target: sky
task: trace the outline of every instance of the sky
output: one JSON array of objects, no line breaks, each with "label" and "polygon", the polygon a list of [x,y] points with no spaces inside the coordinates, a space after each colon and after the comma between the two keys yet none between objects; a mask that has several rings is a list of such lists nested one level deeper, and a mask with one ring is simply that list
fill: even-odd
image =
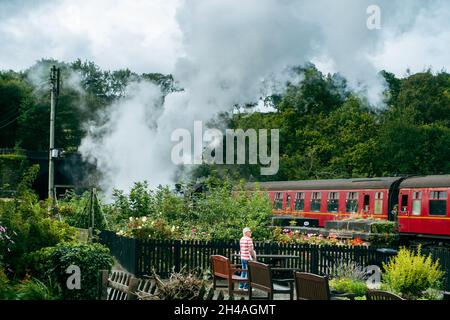
[{"label": "sky", "polygon": [[[232,111],[234,106],[252,103],[270,94],[279,93],[286,81],[302,81],[300,77],[289,72],[289,67],[303,65],[312,61],[323,72],[338,72],[347,79],[348,85],[355,93],[365,97],[373,108],[384,108],[383,93],[387,85],[378,72],[384,68],[402,78],[407,72],[419,72],[432,67],[433,71],[450,70],[450,0],[165,0],[0,0],[0,69],[24,70],[41,58],[53,58],[67,63],[78,59],[92,61],[104,69],[110,70],[127,68],[138,73],[150,72],[171,73],[184,90],[167,95],[161,108],[158,103],[161,93],[153,83],[129,83],[124,99],[116,101],[98,115],[100,119],[108,119],[103,123],[89,122],[84,124],[86,135],[78,148],[84,159],[95,164],[102,174],[101,189],[110,191],[114,188],[129,189],[135,181],[149,180],[151,187],[176,181],[179,167],[171,158],[173,143],[171,139],[172,133],[181,128],[191,131],[195,121],[206,123],[219,113]],[[195,146],[202,148],[201,142],[194,142]],[[187,151],[186,158],[193,156]]]},{"label": "sky", "polygon": [[[183,47],[183,32],[177,19],[177,9],[188,6],[181,0],[77,0],[0,0],[0,69],[22,70],[28,68],[37,60],[44,57],[67,61],[72,61],[78,58],[94,61],[103,68],[108,69],[129,68],[137,72],[157,72],[168,73],[172,72],[178,59],[185,54]],[[434,0],[430,1],[407,0],[396,12],[395,18],[387,25],[383,25],[383,19],[392,13],[381,11],[382,27],[378,32],[382,40],[377,40],[377,49],[368,53],[370,63],[377,69],[387,69],[402,77],[408,68],[415,73],[431,66],[434,70],[450,69],[450,2]],[[336,71],[331,60],[325,56],[313,58],[324,71]],[[318,19],[327,19],[328,14],[339,14],[323,9],[323,15],[317,15]],[[342,22],[332,26],[339,29],[350,17],[343,17]],[[322,1],[302,1],[312,3],[318,8],[322,8]],[[233,2],[235,6],[244,6],[246,1]],[[373,0],[369,3],[377,4],[384,1]],[[348,0],[341,0],[344,9]],[[406,26],[401,24],[406,21]]]}]

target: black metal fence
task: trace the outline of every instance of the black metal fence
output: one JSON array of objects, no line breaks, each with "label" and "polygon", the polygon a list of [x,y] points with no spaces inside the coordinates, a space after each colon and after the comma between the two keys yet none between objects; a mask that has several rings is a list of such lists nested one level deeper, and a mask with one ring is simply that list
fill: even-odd
[{"label": "black metal fence", "polygon": [[[138,277],[151,274],[153,268],[159,276],[166,277],[174,270],[178,271],[182,269],[189,270],[205,270],[210,268],[209,256],[217,254],[231,258],[234,263],[238,262],[239,241],[221,241],[143,240],[119,236],[110,231],[102,231],[100,235],[100,241],[110,248],[111,252],[123,267]],[[285,261],[284,267],[317,274],[331,274],[341,262],[354,261],[362,266],[375,265],[380,266],[392,256],[392,252],[371,247],[328,246],[307,244],[288,244],[255,242],[255,249],[258,255],[287,255],[292,256]],[[446,272],[445,285],[448,291],[450,287],[450,250],[437,248],[438,249],[422,249],[422,253],[431,253],[434,260],[438,259]]]},{"label": "black metal fence", "polygon": [[439,260],[439,262],[443,271],[445,271],[444,283],[444,287],[446,291],[450,291],[450,249],[448,248],[423,248],[421,253],[427,254],[431,254],[431,255],[434,261]]}]

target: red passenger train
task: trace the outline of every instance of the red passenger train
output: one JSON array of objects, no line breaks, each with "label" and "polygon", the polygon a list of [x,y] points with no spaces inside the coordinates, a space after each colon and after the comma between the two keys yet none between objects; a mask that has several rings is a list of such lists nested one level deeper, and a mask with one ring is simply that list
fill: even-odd
[{"label": "red passenger train", "polygon": [[[435,176],[419,176],[322,180],[290,181],[282,182],[263,182],[259,184],[262,191],[267,191],[273,204],[273,211],[275,215],[291,216],[305,219],[305,225],[310,225],[311,221],[322,228],[327,220],[338,220],[355,216],[370,218],[398,221],[400,235],[440,238],[450,239],[450,205],[448,199],[450,188],[450,175],[437,175]],[[248,188],[253,188],[254,184],[250,184]]]}]

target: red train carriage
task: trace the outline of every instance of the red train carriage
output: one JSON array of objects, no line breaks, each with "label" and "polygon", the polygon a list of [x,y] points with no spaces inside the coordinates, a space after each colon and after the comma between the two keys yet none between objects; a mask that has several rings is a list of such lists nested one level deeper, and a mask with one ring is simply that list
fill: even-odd
[{"label": "red train carriage", "polygon": [[261,189],[269,191],[269,196],[273,203],[273,213],[277,215],[286,215],[310,219],[314,219],[318,221],[318,226],[324,226],[326,221],[347,218],[354,214],[358,214],[364,217],[369,217],[383,219],[388,219],[393,206],[398,195],[398,183],[403,178],[395,177],[386,177],[388,178],[354,179],[316,180],[306,181],[278,182],[270,182],[260,183]]},{"label": "red train carriage", "polygon": [[411,177],[404,180],[400,185],[398,221],[400,234],[407,235],[433,237],[443,237],[448,238],[450,235],[450,205],[448,199],[450,191],[450,175],[441,175],[437,176],[431,176]]},{"label": "red train carriage", "polygon": [[[398,219],[400,235],[409,236],[434,237],[450,239],[450,204],[448,200],[450,192],[450,175],[441,175],[437,176],[426,176],[394,177],[363,179],[342,179],[260,183],[261,190],[268,192],[273,204],[273,213],[277,215],[301,218],[316,222],[316,226],[323,227],[326,221],[347,218],[355,214],[367,218],[387,219],[393,221]],[[249,183],[248,188],[252,189],[254,185]],[[394,215],[394,208],[397,208],[397,216]]]}]

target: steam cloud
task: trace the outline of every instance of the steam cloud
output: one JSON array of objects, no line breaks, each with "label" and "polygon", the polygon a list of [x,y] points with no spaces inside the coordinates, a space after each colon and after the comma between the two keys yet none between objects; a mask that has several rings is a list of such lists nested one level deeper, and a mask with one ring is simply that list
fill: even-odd
[{"label": "steam cloud", "polygon": [[393,55],[384,49],[384,45],[407,35],[409,30],[418,31],[417,18],[426,21],[429,29],[431,13],[437,10],[448,10],[450,6],[443,2],[409,1],[405,4],[399,1],[377,1],[382,13],[382,30],[369,30],[366,26],[366,9],[373,1],[360,0],[332,1],[249,0],[243,1],[217,0],[213,1],[184,1],[178,9],[176,19],[183,36],[183,54],[177,59],[172,73],[184,91],[169,94],[162,106],[158,104],[162,95],[157,87],[147,82],[133,83],[127,88],[127,98],[112,105],[108,112],[108,122],[102,127],[90,123],[89,135],[83,140],[80,150],[87,159],[96,162],[104,177],[102,188],[109,192],[114,187],[127,190],[134,181],[148,180],[152,185],[171,183],[176,169],[169,158],[173,144],[170,140],[171,132],[177,128],[191,129],[195,120],[207,121],[220,111],[230,110],[234,105],[257,101],[266,94],[263,84],[273,78],[283,82],[289,78],[286,68],[312,61],[325,71],[338,72],[348,79],[351,87],[367,97],[374,106],[379,106],[385,85],[378,75],[384,55]]}]

